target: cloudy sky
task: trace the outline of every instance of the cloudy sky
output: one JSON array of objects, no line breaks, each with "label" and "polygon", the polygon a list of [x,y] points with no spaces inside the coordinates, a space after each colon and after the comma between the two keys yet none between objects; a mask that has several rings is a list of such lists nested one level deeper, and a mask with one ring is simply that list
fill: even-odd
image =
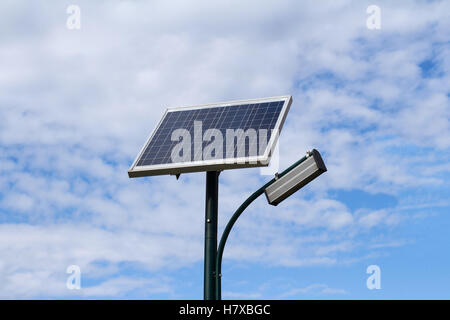
[{"label": "cloudy sky", "polygon": [[[178,181],[172,176],[128,179],[127,169],[167,107],[292,94],[293,103],[280,139],[280,171],[315,147],[320,150],[329,171],[277,207],[270,207],[262,197],[252,204],[235,226],[225,250],[223,269],[223,298],[313,299],[450,298],[450,196],[450,1],[140,1],[31,1],[3,0],[0,4],[0,298],[96,298],[203,299],[204,173],[182,175]],[[257,168],[225,171],[220,175],[219,230],[242,201],[268,179]],[[381,272],[381,289],[369,290],[366,285],[369,265],[379,265]],[[67,28],[67,7],[73,3],[81,9],[81,29]],[[81,290],[69,290],[66,285],[70,264],[81,268]],[[381,10],[381,29],[367,29],[368,5],[377,5]]]}]

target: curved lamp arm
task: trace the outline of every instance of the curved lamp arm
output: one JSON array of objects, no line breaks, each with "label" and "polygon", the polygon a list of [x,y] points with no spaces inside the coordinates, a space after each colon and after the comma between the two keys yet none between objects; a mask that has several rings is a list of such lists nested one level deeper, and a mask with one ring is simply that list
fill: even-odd
[{"label": "curved lamp arm", "polygon": [[279,178],[286,174],[299,164],[304,161],[308,158],[309,154],[308,154],[302,158],[271,180],[264,185],[255,192],[248,198],[247,198],[235,212],[227,224],[225,228],[219,244],[217,253],[216,258],[216,299],[221,301],[221,270],[222,258],[225,245],[230,232],[235,223],[240,216],[247,207],[264,192],[266,188]]}]

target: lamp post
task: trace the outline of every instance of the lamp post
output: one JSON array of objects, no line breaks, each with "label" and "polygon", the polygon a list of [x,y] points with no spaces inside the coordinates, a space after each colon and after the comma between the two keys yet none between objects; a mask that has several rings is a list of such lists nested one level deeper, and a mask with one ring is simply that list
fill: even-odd
[{"label": "lamp post", "polygon": [[215,171],[208,171],[206,174],[206,185],[205,218],[205,226],[204,269],[204,300],[214,300],[216,292],[215,289],[216,282],[215,281],[216,264],[217,242],[218,214],[218,182],[219,172]]},{"label": "lamp post", "polygon": [[242,203],[240,207],[235,212],[227,224],[222,235],[217,251],[215,267],[216,267],[215,300],[221,300],[221,267],[223,254],[226,242],[233,226],[245,209],[264,192],[270,205],[278,205],[279,203],[327,170],[319,152],[314,149],[303,157],[281,173],[275,175],[275,177],[261,187]]}]

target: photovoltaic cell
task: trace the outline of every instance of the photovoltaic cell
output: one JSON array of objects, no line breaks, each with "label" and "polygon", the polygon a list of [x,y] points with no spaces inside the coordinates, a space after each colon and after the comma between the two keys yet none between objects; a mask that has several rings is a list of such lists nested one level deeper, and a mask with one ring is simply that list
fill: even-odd
[{"label": "photovoltaic cell", "polygon": [[[256,156],[249,151],[257,149],[257,155],[262,156],[266,151],[266,143],[260,146],[261,139],[259,137],[261,130],[266,130],[267,134],[267,143],[273,135],[273,131],[278,123],[283,111],[287,112],[287,108],[283,109],[287,103],[291,101],[289,96],[289,101],[284,97],[280,97],[280,99],[267,101],[263,99],[232,105],[221,106],[219,105],[168,110],[141,153],[133,165],[131,171],[144,167],[172,165],[172,150],[180,141],[172,141],[172,133],[178,129],[183,129],[187,130],[192,138],[191,141],[190,155],[186,161],[187,164],[200,156],[195,154],[196,149],[194,145],[194,122],[201,122],[202,129],[201,138],[207,129],[217,129],[222,133],[223,141],[223,154],[220,158],[230,157],[226,152],[227,148],[226,144],[231,142],[226,140],[228,129],[235,130],[240,129],[245,132],[250,129],[256,130],[259,138],[254,140],[247,138],[240,141],[244,144],[244,157]],[[231,157],[236,158],[240,147],[237,143],[240,139],[235,139],[234,153]],[[202,140],[202,150],[211,142]],[[252,143],[257,145],[250,145]]]}]

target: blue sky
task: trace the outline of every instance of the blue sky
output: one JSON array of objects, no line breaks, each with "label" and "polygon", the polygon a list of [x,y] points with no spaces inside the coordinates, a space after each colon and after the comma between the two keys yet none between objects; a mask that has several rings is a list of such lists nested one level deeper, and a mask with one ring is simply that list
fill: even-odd
[{"label": "blue sky", "polygon": [[[316,147],[321,152],[329,171],[277,207],[268,206],[265,199],[258,199],[243,215],[232,232],[225,251],[223,269],[223,297],[238,299],[369,299],[450,298],[449,226],[450,195],[450,3],[446,1],[229,1],[223,2],[183,1],[4,1],[0,5],[0,281],[0,298],[86,298],[203,299],[204,173],[182,175],[179,180],[169,176],[129,179],[127,169],[167,107],[291,94],[294,100],[279,140],[280,171],[304,155],[305,151]],[[224,171],[220,176],[219,223],[220,231],[239,204],[270,177],[261,175],[259,168]],[[68,5],[77,4],[81,10],[81,30],[71,30],[66,27]],[[66,267],[77,264],[81,270],[81,290],[68,290]],[[377,264],[381,271],[381,290],[368,290],[366,267]],[[377,5],[381,10],[381,29],[369,30],[366,25],[368,5]]]}]

